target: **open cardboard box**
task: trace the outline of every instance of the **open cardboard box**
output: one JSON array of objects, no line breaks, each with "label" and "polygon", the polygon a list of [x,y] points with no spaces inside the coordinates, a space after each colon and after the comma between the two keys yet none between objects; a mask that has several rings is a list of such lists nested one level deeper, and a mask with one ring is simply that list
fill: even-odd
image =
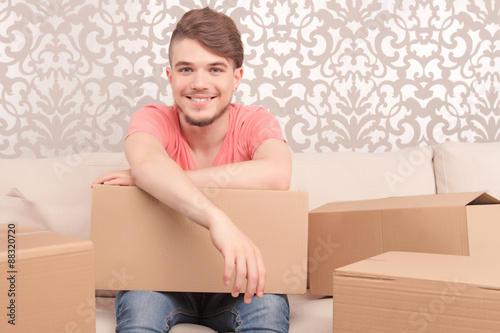
[{"label": "open cardboard box", "polygon": [[[213,246],[207,230],[171,209],[137,187],[124,187],[96,185],[93,189],[91,223],[91,238],[94,242],[96,255],[96,290],[142,290],[200,292],[230,292],[232,287],[223,285],[224,260],[219,251]],[[307,237],[308,197],[307,192],[281,191],[202,189],[204,193],[231,218],[235,225],[260,248],[267,270],[266,293],[302,294],[306,292],[307,276],[304,268],[299,275],[296,268],[303,268],[307,260]]]},{"label": "open cardboard box", "polygon": [[325,204],[309,213],[309,266],[310,292],[316,295],[332,295],[332,274],[334,269],[389,251],[400,251],[479,256],[500,258],[500,243],[497,238],[500,233],[500,201],[483,192],[475,192],[402,197]]},{"label": "open cardboard box", "polygon": [[89,241],[10,223],[0,224],[0,269],[4,275],[0,280],[2,319],[0,323],[0,332],[39,332],[48,333],[71,332],[95,332],[95,294],[94,281],[95,277],[93,243]]},{"label": "open cardboard box", "polygon": [[336,269],[333,278],[333,333],[363,333],[367,332],[394,333],[426,332],[433,333],[488,332],[493,333],[500,332],[500,263],[498,259],[491,258],[404,252],[389,252],[349,265]]}]

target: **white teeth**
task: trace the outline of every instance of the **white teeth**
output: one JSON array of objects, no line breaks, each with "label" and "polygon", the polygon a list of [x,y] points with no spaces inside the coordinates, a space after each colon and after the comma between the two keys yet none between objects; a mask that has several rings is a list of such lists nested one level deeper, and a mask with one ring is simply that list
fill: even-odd
[{"label": "white teeth", "polygon": [[209,100],[212,98],[197,98],[191,97],[192,100],[198,102],[204,102]]}]

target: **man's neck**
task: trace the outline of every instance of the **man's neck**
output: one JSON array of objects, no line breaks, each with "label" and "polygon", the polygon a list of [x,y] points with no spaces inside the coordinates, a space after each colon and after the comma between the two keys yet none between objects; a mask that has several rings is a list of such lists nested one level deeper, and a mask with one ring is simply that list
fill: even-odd
[{"label": "man's neck", "polygon": [[230,112],[228,111],[221,117],[209,125],[201,127],[191,125],[185,122],[181,115],[179,120],[181,129],[190,147],[193,158],[198,168],[210,166],[212,165],[221,147],[229,128],[230,116]]}]

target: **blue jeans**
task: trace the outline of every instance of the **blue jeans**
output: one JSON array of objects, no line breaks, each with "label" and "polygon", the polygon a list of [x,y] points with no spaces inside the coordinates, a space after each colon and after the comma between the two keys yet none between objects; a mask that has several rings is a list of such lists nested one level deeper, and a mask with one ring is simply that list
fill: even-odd
[{"label": "blue jeans", "polygon": [[289,306],[287,296],[283,295],[266,294],[261,298],[254,297],[249,305],[244,303],[242,294],[234,299],[230,294],[208,293],[168,293],[149,291],[120,291],[117,296],[115,304],[116,310],[117,325],[116,332],[123,333],[155,332],[160,333],[169,332],[174,325],[181,323],[197,324],[209,327],[219,332],[272,332],[287,333],[289,328]]}]

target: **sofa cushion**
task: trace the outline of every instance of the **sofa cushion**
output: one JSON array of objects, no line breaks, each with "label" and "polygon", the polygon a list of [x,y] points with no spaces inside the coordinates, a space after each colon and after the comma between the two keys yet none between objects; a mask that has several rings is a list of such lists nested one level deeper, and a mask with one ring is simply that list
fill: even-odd
[{"label": "sofa cushion", "polygon": [[[0,160],[0,169],[2,173],[0,180],[0,196],[4,196],[15,188],[23,196],[22,200],[18,198],[13,209],[19,210],[23,205],[30,209],[32,218],[36,213],[36,217],[46,230],[81,238],[88,239],[90,235],[91,184],[94,179],[108,170],[129,168],[123,153],[92,153],[90,154],[78,154],[55,158],[39,159],[24,158],[16,159],[6,159]],[[15,201],[11,194],[6,200]]]},{"label": "sofa cushion", "polygon": [[309,192],[310,210],[329,202],[349,201],[371,199],[396,196],[405,196],[434,194],[436,190],[432,162],[433,152],[431,147],[417,147],[415,148],[408,148],[398,151],[375,153],[347,152],[317,153],[294,153],[291,186],[291,190],[303,190]]},{"label": "sofa cushion", "polygon": [[484,191],[500,199],[500,174],[499,170],[500,162],[500,142],[484,143],[447,142],[434,147],[435,152],[434,161],[437,191],[439,193],[469,192],[478,191]]}]

